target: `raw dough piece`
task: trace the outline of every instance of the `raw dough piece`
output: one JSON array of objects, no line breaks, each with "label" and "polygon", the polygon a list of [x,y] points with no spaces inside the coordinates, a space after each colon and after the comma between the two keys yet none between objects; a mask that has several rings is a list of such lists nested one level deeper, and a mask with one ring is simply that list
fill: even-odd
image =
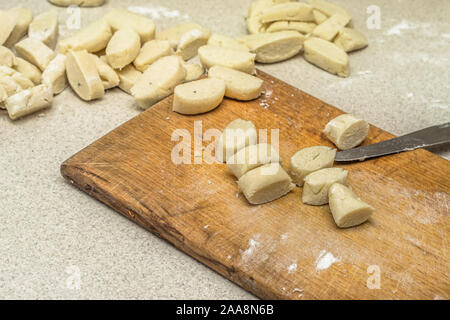
[{"label": "raw dough piece", "polygon": [[6,47],[0,45],[0,65],[11,67],[15,66],[17,63],[16,57],[12,51]]},{"label": "raw dough piece", "polygon": [[50,48],[54,49],[55,47],[58,34],[58,15],[56,10],[52,10],[43,13],[35,17],[29,25],[28,32],[28,37],[41,41]]},{"label": "raw dough piece", "polygon": [[1,23],[0,32],[0,45],[3,45],[6,41],[10,35],[13,30],[16,23],[15,17],[13,15],[6,11],[0,10],[0,19]]},{"label": "raw dough piece", "polygon": [[81,51],[69,51],[67,55],[66,64],[66,72],[69,83],[78,96],[84,100],[88,101],[102,97],[104,94],[104,87],[98,73],[94,58],[85,50]]},{"label": "raw dough piece", "polygon": [[82,7],[95,7],[100,6],[104,4],[105,0],[47,0],[51,3],[57,6],[66,7],[67,7],[72,5]]},{"label": "raw dough piece", "polygon": [[33,82],[20,73],[13,69],[6,66],[0,66],[0,87],[2,88],[2,92],[0,102],[0,109],[4,109],[6,108],[4,104],[5,100],[10,96],[23,90],[33,87]]},{"label": "raw dough piece", "polygon": [[313,13],[315,20],[316,24],[320,24],[324,22],[324,21],[328,19],[328,16],[323,13],[320,11],[316,9],[313,9]]},{"label": "raw dough piece", "polygon": [[328,195],[329,199],[329,206],[333,216],[334,220],[338,227],[343,228],[352,227],[363,223],[372,215],[374,208],[364,202],[349,188],[339,183],[334,183],[329,189]]},{"label": "raw dough piece", "polygon": [[112,67],[106,62],[95,54],[91,54],[95,61],[96,67],[103,84],[105,90],[113,88],[119,85],[120,80],[118,75]]},{"label": "raw dough piece", "polygon": [[238,38],[238,40],[246,44],[250,49],[250,51],[256,54],[255,61],[262,63],[272,63],[286,60],[296,55],[301,51],[305,37],[298,32],[294,31],[280,31],[282,32],[264,33],[249,35]]},{"label": "raw dough piece", "polygon": [[269,163],[251,170],[242,176],[238,181],[239,190],[242,191],[249,203],[254,204],[260,204],[269,202],[279,198],[288,193],[295,187],[289,176],[284,170],[279,163]]},{"label": "raw dough piece", "polygon": [[224,47],[236,50],[249,51],[249,48],[244,44],[232,38],[222,35],[214,33],[211,36],[208,40],[207,44],[216,46],[220,47]]},{"label": "raw dough piece", "polygon": [[52,89],[53,94],[56,95],[63,91],[67,87],[66,66],[66,55],[59,53],[49,64],[42,74],[42,83],[45,84]]},{"label": "raw dough piece", "polygon": [[11,96],[7,99],[5,104],[8,112],[9,117],[13,120],[17,119],[24,116],[35,112],[51,106],[53,98],[53,94],[51,89],[43,84],[29,89],[24,90]]},{"label": "raw dough piece", "polygon": [[349,172],[341,168],[325,168],[313,172],[308,175],[304,178],[304,183],[302,197],[302,202],[307,204],[314,205],[323,205],[328,203],[328,191],[330,187],[333,183],[337,183],[346,184],[347,176]]},{"label": "raw dough piece", "polygon": [[17,63],[13,68],[24,76],[29,79],[36,85],[38,85],[41,81],[41,72],[36,66],[21,58],[17,57],[16,59],[16,63]]},{"label": "raw dough piece", "polygon": [[58,45],[58,49],[60,53],[65,53],[69,50],[79,51],[82,50],[86,50],[89,52],[97,52],[105,48],[112,36],[112,32],[111,28],[106,19],[102,19],[95,21],[79,31],[70,37],[59,41]]},{"label": "raw dough piece", "polygon": [[38,40],[30,38],[27,38],[15,44],[15,49],[17,54],[29,62],[37,66],[42,72],[46,68],[55,55],[54,51],[49,48],[45,44]]},{"label": "raw dough piece", "polygon": [[199,48],[198,53],[201,62],[204,67],[208,69],[215,65],[219,65],[242,71],[251,74],[255,74],[255,63],[254,63],[256,55],[252,53],[223,47],[219,47],[211,45],[206,45]]},{"label": "raw dough piece", "polygon": [[148,67],[150,65],[157,60],[162,57],[171,55],[175,54],[168,40],[150,40],[143,45],[138,55],[133,63],[137,70],[141,71],[141,72],[145,71]]},{"label": "raw dough piece", "polygon": [[307,4],[299,2],[288,2],[274,5],[266,9],[261,13],[261,17],[260,22],[265,23],[282,20],[310,22],[314,22],[315,21],[311,6]]},{"label": "raw dough piece", "polygon": [[128,93],[129,94],[131,94],[131,89],[136,83],[140,78],[142,75],[142,73],[136,69],[134,67],[132,64],[129,65],[120,70],[115,70],[118,76],[120,81],[119,84],[119,88]]},{"label": "raw dough piece", "polygon": [[357,146],[362,143],[367,136],[369,131],[369,124],[365,121],[357,118],[350,114],[344,114],[335,118],[328,122],[323,131],[328,138],[341,150],[345,150],[353,148]]},{"label": "raw dough piece", "polygon": [[251,170],[263,165],[270,163],[276,163],[280,162],[280,158],[278,153],[270,144],[264,143],[250,145],[237,151],[235,154],[228,158],[227,162],[226,162],[228,170],[235,175],[238,179],[246,173]]},{"label": "raw dough piece", "polygon": [[289,172],[292,179],[294,183],[298,186],[303,186],[304,182],[304,178],[309,174],[315,171],[325,168],[329,168],[333,165],[336,152],[336,149],[332,149],[326,146],[313,146],[306,148],[302,149],[293,155],[290,160],[290,167]]},{"label": "raw dough piece", "polygon": [[202,29],[202,28],[199,24],[195,23],[184,23],[164,30],[156,34],[155,39],[160,40],[168,40],[171,44],[172,48],[176,49],[179,43],[181,38],[185,33],[195,29]]},{"label": "raw dough piece", "polygon": [[289,0],[255,0],[257,1],[253,1],[249,7],[247,14],[247,17],[251,17],[254,16],[259,15],[265,10],[269,7],[270,7],[276,4],[285,3],[291,1]]},{"label": "raw dough piece", "polygon": [[124,28],[126,29],[121,29],[115,32],[108,44],[106,48],[106,55],[109,65],[115,69],[119,69],[122,68],[135,60],[139,53],[140,49],[140,37],[133,29],[129,28]]},{"label": "raw dough piece", "polygon": [[221,79],[225,81],[226,87],[225,96],[231,98],[244,101],[256,99],[260,96],[263,82],[263,80],[249,74],[229,68],[217,65],[215,65],[209,69],[208,74],[208,78],[216,78]]},{"label": "raw dough piece", "polygon": [[178,44],[176,54],[182,57],[186,61],[197,55],[198,48],[206,44],[210,36],[210,31],[205,29],[192,29],[182,35]]},{"label": "raw dough piece", "polygon": [[312,22],[287,21],[286,21],[275,21],[268,26],[265,31],[268,32],[272,32],[287,31],[291,30],[292,31],[297,31],[306,34],[310,33],[316,28],[317,24]]},{"label": "raw dough piece", "polygon": [[256,144],[257,140],[257,134],[255,125],[250,121],[248,121],[238,118],[228,124],[224,130],[221,136],[219,137],[215,155],[217,161],[224,163],[226,162],[228,158],[235,154],[238,151],[247,146]]},{"label": "raw dough piece", "polygon": [[179,57],[175,56],[167,56],[159,59],[151,65],[150,65],[131,89],[131,93],[136,99],[140,108],[146,109],[173,93],[174,87],[183,82],[186,76],[186,72]]},{"label": "raw dough piece", "polygon": [[305,40],[304,45],[304,58],[309,62],[333,74],[343,77],[348,77],[350,72],[349,61],[347,53],[343,50],[334,44],[325,40],[318,38],[312,37]]},{"label": "raw dough piece", "polygon": [[145,17],[128,11],[123,9],[112,9],[105,17],[108,22],[115,33],[118,29],[131,28],[139,34],[141,43],[144,43],[150,40],[154,39],[155,33],[155,25],[153,21]]},{"label": "raw dough piece", "polygon": [[225,82],[220,79],[208,78],[194,81],[176,86],[174,91],[173,106],[173,111],[183,114],[187,114],[190,115],[204,113],[214,109],[222,102],[225,91]]},{"label": "raw dough piece", "polygon": [[348,16],[351,21],[351,17],[349,13],[344,9],[343,8],[328,2],[324,0],[307,0],[306,2],[310,5],[315,9],[319,11],[323,14],[329,17],[330,17],[336,13],[340,13],[341,15]]},{"label": "raw dough piece", "polygon": [[342,28],[339,32],[334,41],[336,45],[344,50],[344,51],[349,52],[367,47],[368,43],[367,38],[360,32],[354,29],[350,28]]},{"label": "raw dough piece", "polygon": [[266,28],[264,24],[260,22],[261,16],[259,15],[257,16],[252,16],[247,18],[246,20],[247,24],[247,28],[250,34],[255,34],[262,33],[266,31]]},{"label": "raw dough piece", "polygon": [[9,48],[16,44],[22,37],[26,35],[29,25],[33,19],[33,14],[31,10],[26,8],[20,7],[16,7],[8,10],[8,14],[15,18],[15,25],[4,45]]},{"label": "raw dough piece", "polygon": [[184,81],[184,82],[188,82],[192,81],[197,80],[204,74],[204,69],[200,64],[194,63],[184,63],[183,65],[185,69],[186,73],[186,75]]},{"label": "raw dough piece", "polygon": [[332,41],[340,30],[346,25],[350,22],[350,17],[346,16],[336,13],[313,30],[312,35],[323,39],[328,41]]}]

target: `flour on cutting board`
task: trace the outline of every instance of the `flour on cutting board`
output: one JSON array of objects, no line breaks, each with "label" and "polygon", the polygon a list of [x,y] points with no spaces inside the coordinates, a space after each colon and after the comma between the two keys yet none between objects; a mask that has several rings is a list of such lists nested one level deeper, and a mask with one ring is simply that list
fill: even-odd
[{"label": "flour on cutting board", "polygon": [[326,252],[325,250],[322,250],[316,260],[316,270],[318,270],[319,271],[328,269],[331,265],[335,263],[340,261],[340,259],[333,256],[334,255],[330,252]]}]

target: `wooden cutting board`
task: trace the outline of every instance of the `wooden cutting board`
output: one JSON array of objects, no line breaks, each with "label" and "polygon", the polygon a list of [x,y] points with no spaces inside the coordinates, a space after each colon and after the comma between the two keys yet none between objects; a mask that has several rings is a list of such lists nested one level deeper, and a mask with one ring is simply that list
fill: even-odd
[{"label": "wooden cutting board", "polygon": [[[346,165],[335,164],[349,170],[348,183],[359,196],[376,208],[373,216],[366,224],[350,229],[338,229],[327,206],[309,206],[301,203],[301,187],[273,202],[257,206],[249,205],[242,194],[238,194],[236,182],[222,164],[174,164],[171,160],[172,149],[181,141],[188,147],[189,140],[171,141],[171,135],[175,129],[185,129],[193,135],[195,121],[202,120],[202,131],[213,128],[221,130],[231,121],[238,117],[253,121],[258,129],[269,129],[279,129],[280,154],[286,167],[291,156],[299,149],[315,145],[332,145],[321,132],[327,122],[343,112],[269,75],[259,71],[259,76],[265,80],[265,94],[257,100],[244,103],[228,99],[212,112],[196,116],[183,116],[171,111],[172,96],[127,122],[65,161],[61,167],[62,175],[84,191],[239,285],[261,298],[276,299],[429,299],[450,298],[448,239],[449,231],[450,165],[447,161],[425,150],[419,150]],[[392,138],[391,134],[372,126],[365,145]],[[201,155],[201,150],[195,153],[192,140],[191,160]],[[211,141],[204,141],[203,146],[207,147]]]}]

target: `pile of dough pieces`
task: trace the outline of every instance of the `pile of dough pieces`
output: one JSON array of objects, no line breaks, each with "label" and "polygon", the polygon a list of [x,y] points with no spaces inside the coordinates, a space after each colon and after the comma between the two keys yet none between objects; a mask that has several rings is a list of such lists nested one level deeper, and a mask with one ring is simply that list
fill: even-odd
[{"label": "pile of dough pieces", "polygon": [[263,39],[271,38],[279,38],[278,43],[279,53],[274,56],[266,57],[267,49],[263,47],[255,49],[261,51],[260,55],[265,57],[256,60],[262,62],[274,62],[289,58],[301,51],[303,46],[304,58],[309,62],[333,74],[343,77],[348,77],[350,73],[349,58],[347,53],[364,48],[368,45],[368,41],[363,34],[352,28],[352,18],[345,9],[324,0],[308,0],[301,2],[294,0],[256,0],[251,4],[246,18],[248,31],[252,34],[239,38],[252,47],[258,47]]},{"label": "pile of dough pieces", "polygon": [[[282,168],[280,156],[270,144],[264,143],[257,143],[257,135],[256,128],[252,122],[243,120],[239,118],[229,123],[218,140],[216,151],[216,158],[219,162],[226,163],[227,168],[238,180],[239,189],[251,204],[260,204],[269,202],[279,198],[290,192],[296,186],[303,187],[302,202],[311,205],[324,205],[328,203],[336,225],[341,228],[352,227],[363,223],[370,217],[374,209],[359,198],[347,185],[347,179],[348,171],[341,168],[332,168],[337,150],[326,146],[314,146],[301,149],[291,157],[288,173]],[[331,141],[340,149],[348,149],[359,145],[367,136],[369,129],[368,123],[349,114],[344,114],[332,120],[326,125],[324,132]]]}]

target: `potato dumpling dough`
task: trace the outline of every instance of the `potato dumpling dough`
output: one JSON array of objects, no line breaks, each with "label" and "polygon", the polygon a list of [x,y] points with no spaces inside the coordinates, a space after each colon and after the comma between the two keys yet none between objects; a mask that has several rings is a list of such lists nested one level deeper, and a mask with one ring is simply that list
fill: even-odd
[{"label": "potato dumpling dough", "polygon": [[135,97],[140,108],[146,109],[173,93],[173,91],[176,86],[184,81],[186,73],[181,60],[178,56],[168,56],[161,58],[148,67],[142,75],[131,89],[131,93]]},{"label": "potato dumpling dough", "polygon": [[15,22],[15,17],[6,11],[0,10],[0,20],[2,24],[1,23],[0,34],[0,45],[3,45],[10,35],[14,28],[16,21]]},{"label": "potato dumpling dough", "polygon": [[173,55],[174,51],[169,41],[167,40],[150,40],[143,45],[138,55],[133,63],[136,69],[142,72],[146,70],[151,64],[160,58],[166,56]]},{"label": "potato dumpling dough", "polygon": [[261,17],[260,22],[265,23],[283,20],[294,21],[313,22],[315,21],[311,6],[307,4],[299,2],[288,2],[274,5],[266,9],[261,13]]},{"label": "potato dumpling dough", "polygon": [[[16,44],[21,38],[27,34],[28,29],[29,25],[33,19],[33,14],[31,10],[27,8],[19,7],[14,7],[6,12],[14,19],[15,23],[14,27],[6,41],[4,45],[9,48]],[[3,20],[2,21],[3,24]]]},{"label": "potato dumpling dough", "polygon": [[120,79],[119,81],[119,77],[113,68],[106,62],[105,61],[94,54],[90,54],[94,59],[100,79],[101,79],[105,90],[113,88],[119,85]]},{"label": "potato dumpling dough", "polygon": [[316,24],[320,24],[324,22],[324,21],[328,19],[328,16],[323,13],[320,11],[316,9],[313,9],[313,13],[315,20]]},{"label": "potato dumpling dough", "polygon": [[0,87],[2,88],[0,98],[0,109],[5,109],[6,107],[4,104],[7,98],[12,95],[26,89],[33,87],[33,82],[15,70],[6,66],[0,66]]},{"label": "potato dumpling dough", "polygon": [[142,73],[135,68],[132,64],[130,64],[120,70],[115,70],[119,78],[119,88],[126,92],[126,93],[131,94],[131,88],[135,85],[142,75]]},{"label": "potato dumpling dough", "polygon": [[216,46],[220,47],[224,47],[236,50],[249,51],[249,48],[244,44],[230,37],[229,37],[215,33],[213,34],[212,34],[208,40],[207,44]]},{"label": "potato dumpling dough", "polygon": [[29,89],[24,90],[11,96],[7,99],[5,104],[8,112],[9,117],[13,120],[17,119],[24,116],[35,112],[51,106],[53,98],[53,94],[50,88],[43,84],[42,85],[36,86]]},{"label": "potato dumpling dough", "polygon": [[226,162],[228,170],[235,175],[238,179],[246,173],[251,170],[263,165],[270,163],[275,163],[280,162],[280,157],[278,153],[270,144],[264,143],[250,145],[239,150],[235,154],[228,158],[227,162]]},{"label": "potato dumpling dough", "polygon": [[168,40],[173,48],[177,47],[179,43],[181,38],[185,33],[195,29],[203,29],[200,25],[196,23],[190,22],[191,23],[186,23],[178,25],[175,26],[156,33],[155,39],[160,40]]},{"label": "potato dumpling dough", "polygon": [[75,6],[86,7],[95,7],[100,6],[104,4],[105,0],[47,0],[51,3],[57,6],[66,7],[73,5]]},{"label": "potato dumpling dough", "polygon": [[272,32],[287,31],[291,30],[292,31],[297,31],[306,34],[311,33],[317,25],[318,24],[311,22],[289,21],[275,21],[268,26],[265,31],[268,32]]},{"label": "potato dumpling dough", "polygon": [[343,228],[351,227],[362,224],[372,215],[374,208],[364,202],[348,187],[339,183],[334,183],[329,189],[328,193],[329,199],[329,206],[335,222],[338,227]]},{"label": "potato dumpling dough", "polygon": [[129,28],[123,28],[125,29],[120,29],[114,33],[106,48],[106,55],[109,65],[115,69],[119,69],[124,67],[135,60],[138,55],[140,51],[140,37],[133,29]]},{"label": "potato dumpling dough", "polygon": [[332,41],[340,30],[346,25],[350,22],[350,17],[346,16],[336,13],[313,30],[312,35],[316,37],[321,38],[328,41]]},{"label": "potato dumpling dough", "polygon": [[28,30],[28,37],[41,41],[50,48],[54,49],[56,44],[58,33],[58,15],[56,10],[52,10],[39,14],[41,15],[36,16],[30,24]]},{"label": "potato dumpling dough", "polygon": [[144,43],[150,40],[154,39],[155,33],[155,25],[153,21],[141,15],[136,14],[123,9],[119,9],[115,8],[110,11],[105,17],[114,32],[120,29],[128,28],[132,29],[139,34],[141,43]]},{"label": "potato dumpling dough", "polygon": [[219,65],[242,71],[251,74],[255,74],[255,54],[248,52],[222,47],[215,46],[211,45],[206,45],[199,48],[198,53],[201,62],[204,67],[208,69],[215,65]]},{"label": "potato dumpling dough", "polygon": [[369,131],[369,124],[365,121],[357,118],[350,114],[344,114],[335,118],[328,122],[324,129],[324,133],[328,138],[331,141],[341,150],[345,150],[353,148],[357,146],[362,143],[367,136]]},{"label": "potato dumpling dough", "polygon": [[98,73],[94,58],[85,50],[81,51],[69,51],[67,55],[66,64],[66,71],[68,80],[70,85],[81,99],[88,101],[102,97],[104,94],[104,87]]},{"label": "potato dumpling dough", "polygon": [[49,64],[42,74],[42,83],[45,84],[51,88],[54,95],[56,95],[63,91],[67,87],[66,66],[66,56],[59,53]]},{"label": "potato dumpling dough", "polygon": [[176,86],[174,91],[173,106],[173,111],[183,114],[187,114],[190,115],[204,113],[214,109],[222,102],[225,91],[225,83],[222,79],[207,78],[186,83]]},{"label": "potato dumpling dough", "polygon": [[343,77],[348,77],[350,73],[349,58],[346,52],[334,44],[328,41],[316,37],[312,37],[305,40],[304,45],[304,58],[309,62],[333,74]]},{"label": "potato dumpling dough", "polygon": [[38,67],[43,72],[55,55],[54,51],[49,48],[45,44],[38,40],[30,38],[26,38],[15,44],[16,53],[21,57]]},{"label": "potato dumpling dough", "polygon": [[185,69],[186,73],[186,75],[184,81],[184,82],[188,82],[192,81],[197,80],[204,74],[204,69],[200,64],[196,63],[184,63],[183,65]]},{"label": "potato dumpling dough", "polygon": [[[6,66],[0,66],[0,77],[3,76],[10,77],[14,82],[18,84],[20,88],[24,89],[33,87],[33,82],[29,79],[19,72],[16,71],[16,70]],[[8,93],[9,92],[11,91],[7,89]]]},{"label": "potato dumpling dough", "polygon": [[316,10],[329,17],[337,13],[347,16],[351,18],[350,14],[344,9],[343,8],[331,3],[324,0],[306,0],[306,2],[310,5]]},{"label": "potato dumpling dough", "polygon": [[0,44],[0,65],[4,66],[11,67],[15,66],[17,64],[17,60],[14,54],[11,50],[4,46],[1,46]]},{"label": "potato dumpling dough", "polygon": [[307,204],[314,205],[323,205],[328,203],[328,191],[330,187],[333,183],[337,183],[346,184],[347,176],[349,172],[341,168],[325,168],[313,172],[308,175],[304,178],[304,183],[302,197],[302,202]]},{"label": "potato dumpling dough", "polygon": [[354,29],[350,28],[342,28],[338,33],[338,34],[334,40],[334,43],[339,47],[343,49],[344,51],[349,52],[361,49],[367,47],[368,43],[367,38],[360,32]]},{"label": "potato dumpling dough", "polygon": [[291,179],[279,163],[269,163],[249,171],[238,179],[238,185],[239,189],[245,196],[249,203],[254,204],[260,204],[269,202],[279,198],[290,192],[295,186],[291,181]]},{"label": "potato dumpling dough", "polygon": [[336,152],[336,149],[332,149],[326,146],[312,146],[300,150],[293,155],[290,160],[290,167],[289,172],[291,176],[294,183],[298,186],[303,186],[304,182],[304,178],[309,174],[315,171],[325,168],[329,168],[333,165]]},{"label": "potato dumpling dough", "polygon": [[225,81],[226,87],[225,96],[231,98],[244,101],[256,99],[260,96],[262,88],[263,80],[249,74],[229,68],[217,65],[215,65],[209,69],[208,74],[208,78],[217,78]]},{"label": "potato dumpling dough", "polygon": [[16,64],[13,68],[29,79],[36,85],[40,84],[41,80],[41,72],[36,66],[21,58],[17,57],[16,60]]},{"label": "potato dumpling dough", "polygon": [[197,55],[198,48],[206,44],[210,36],[210,31],[205,29],[192,29],[182,35],[178,44],[176,54],[182,57],[186,61]]},{"label": "potato dumpling dough", "polygon": [[257,133],[255,125],[250,121],[248,121],[238,118],[228,124],[219,138],[216,149],[215,156],[217,161],[224,163],[233,155],[238,151],[247,146],[256,144],[257,140]]}]

